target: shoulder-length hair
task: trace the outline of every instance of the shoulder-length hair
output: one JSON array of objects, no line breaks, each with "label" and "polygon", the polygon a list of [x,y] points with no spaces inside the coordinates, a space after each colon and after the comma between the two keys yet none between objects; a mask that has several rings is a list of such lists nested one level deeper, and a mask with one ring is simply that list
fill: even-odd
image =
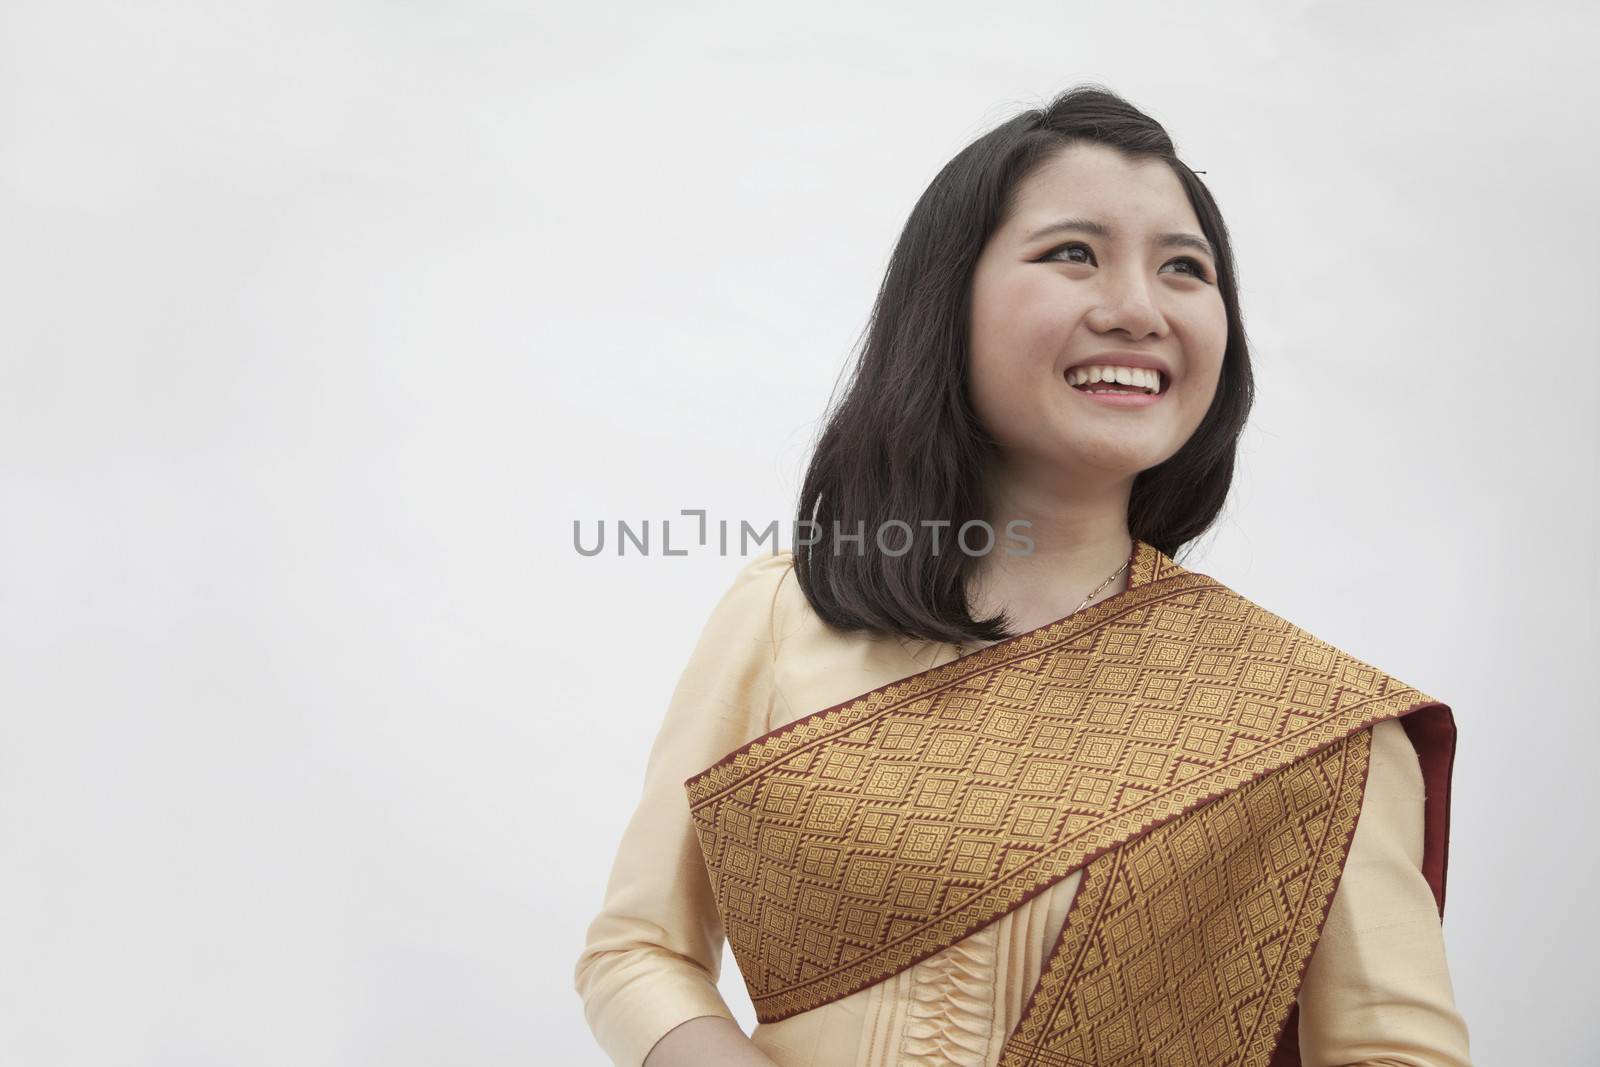
[{"label": "shoulder-length hair", "polygon": [[[865,630],[958,643],[1009,638],[1004,614],[976,621],[969,612],[966,582],[978,559],[950,545],[965,522],[986,519],[985,470],[998,446],[975,416],[967,386],[970,293],[977,261],[989,238],[1010,213],[1019,184],[1061,150],[1079,142],[1115,147],[1131,160],[1162,160],[1172,167],[1216,253],[1217,281],[1226,311],[1228,338],[1215,399],[1190,440],[1168,460],[1137,475],[1131,494],[1128,519],[1130,535],[1172,556],[1215,522],[1231,486],[1238,440],[1253,400],[1253,383],[1227,230],[1210,192],[1176,154],[1172,139],[1158,122],[1103,86],[1087,85],[1064,90],[1045,106],[1019,114],[971,143],[944,166],[914,205],[890,258],[847,389],[826,417],[800,490],[794,559],[799,586],[820,618],[839,631]],[[930,521],[946,533],[941,547],[914,532]],[[833,536],[864,531],[853,552],[839,552]],[[822,535],[813,545],[800,542],[801,527]],[[912,527],[910,538],[891,533],[896,527]]]}]

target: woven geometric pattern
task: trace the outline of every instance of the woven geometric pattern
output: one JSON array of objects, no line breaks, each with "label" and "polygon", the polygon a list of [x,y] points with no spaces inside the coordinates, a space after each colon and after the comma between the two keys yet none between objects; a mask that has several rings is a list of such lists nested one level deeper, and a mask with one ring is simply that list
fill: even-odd
[{"label": "woven geometric pattern", "polygon": [[1361,810],[1373,735],[1362,730],[1263,778],[1258,779],[1101,856],[1087,867],[1056,945],[1018,1025],[1003,1048],[997,1067],[1090,1067],[1269,1063],[1331,903]]},{"label": "woven geometric pattern", "polygon": [[[777,1021],[874,984],[956,942],[1106,853],[1347,738],[1372,723],[1438,702],[1138,542],[1128,590],[1066,618],[801,718],[747,744],[685,782],[693,820],[728,939],[761,1021]],[[1279,834],[1280,860],[1315,858],[1309,846],[1287,850]]]}]

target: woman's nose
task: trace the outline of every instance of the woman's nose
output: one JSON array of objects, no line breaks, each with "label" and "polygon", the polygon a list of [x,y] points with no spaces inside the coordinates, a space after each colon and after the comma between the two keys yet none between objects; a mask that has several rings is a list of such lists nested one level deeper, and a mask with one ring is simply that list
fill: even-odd
[{"label": "woman's nose", "polygon": [[1089,325],[1098,332],[1108,332],[1120,328],[1135,337],[1142,337],[1152,333],[1159,333],[1164,323],[1163,316],[1155,304],[1149,287],[1143,279],[1108,283],[1101,302],[1089,314]]}]

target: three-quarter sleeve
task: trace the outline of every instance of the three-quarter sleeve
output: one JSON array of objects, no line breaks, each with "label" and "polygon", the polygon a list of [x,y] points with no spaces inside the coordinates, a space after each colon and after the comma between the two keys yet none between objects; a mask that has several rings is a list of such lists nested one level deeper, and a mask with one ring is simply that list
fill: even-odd
[{"label": "three-quarter sleeve", "polygon": [[1470,1067],[1467,1028],[1455,1005],[1437,902],[1422,872],[1424,837],[1424,784],[1417,755],[1399,719],[1386,719],[1373,725],[1370,767],[1362,809],[1324,930],[1309,962],[1299,996],[1299,1042],[1303,1067]]},{"label": "three-quarter sleeve", "polygon": [[735,1019],[717,987],[725,935],[690,815],[684,781],[768,730],[772,707],[775,651],[772,615],[776,589],[789,568],[789,554],[759,556],[745,565],[711,613],[670,700],[647,759],[641,798],[620,839],[600,911],[591,921],[574,972],[575,987],[596,1042],[618,1067],[639,1067],[660,1037],[690,1018],[712,1015]]}]

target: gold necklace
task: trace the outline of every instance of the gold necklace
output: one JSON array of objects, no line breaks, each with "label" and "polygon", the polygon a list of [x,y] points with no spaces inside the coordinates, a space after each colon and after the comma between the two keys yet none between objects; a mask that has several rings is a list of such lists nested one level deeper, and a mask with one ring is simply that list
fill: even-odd
[{"label": "gold necklace", "polygon": [[1130,560],[1126,560],[1121,566],[1086,598],[1073,613],[1074,614],[1083,610],[1094,598],[1123,572],[1131,561],[1131,553]]}]

